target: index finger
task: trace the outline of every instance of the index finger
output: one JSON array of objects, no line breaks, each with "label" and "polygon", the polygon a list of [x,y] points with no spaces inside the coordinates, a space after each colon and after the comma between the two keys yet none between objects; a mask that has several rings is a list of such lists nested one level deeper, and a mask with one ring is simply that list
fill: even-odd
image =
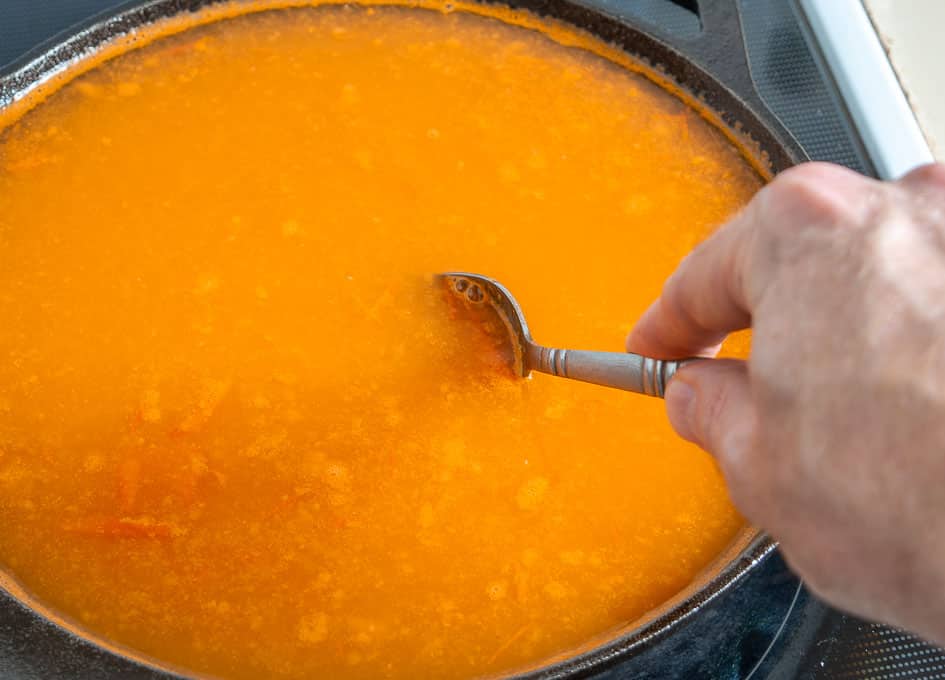
[{"label": "index finger", "polygon": [[663,358],[683,358],[688,356],[713,355],[721,342],[729,333],[749,327],[752,322],[745,285],[748,249],[753,235],[753,214],[757,209],[754,201],[691,252],[667,281],[660,296],[642,316],[627,338],[627,351]]},{"label": "index finger", "polygon": [[[660,297],[644,314],[627,339],[627,350],[661,358],[681,358],[714,353],[719,343],[730,333],[751,326],[753,310],[774,273],[780,247],[790,235],[809,230],[832,232],[835,227],[851,227],[869,220],[879,183],[840,166],[822,163],[805,163],[782,173],[758,192],[743,210],[687,256],[666,283]],[[934,167],[921,172],[912,179],[934,184],[942,173]],[[762,267],[751,260],[762,256],[767,264]]]}]

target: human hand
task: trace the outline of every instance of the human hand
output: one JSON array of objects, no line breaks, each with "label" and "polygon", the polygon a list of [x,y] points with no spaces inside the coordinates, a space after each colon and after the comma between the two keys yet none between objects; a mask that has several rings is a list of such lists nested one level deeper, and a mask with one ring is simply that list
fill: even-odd
[{"label": "human hand", "polygon": [[681,369],[668,387],[665,406],[676,432],[713,453],[727,481],[731,497],[744,516],[779,539],[785,558],[814,591],[842,609],[912,630],[945,644],[945,165],[926,165],[894,183],[880,183],[835,166],[810,163],[784,172],[761,191],[743,211],[693,251],[668,280],[661,295],[628,336],[629,351],[667,358],[712,354],[729,331],[753,327],[751,359],[696,362]]}]

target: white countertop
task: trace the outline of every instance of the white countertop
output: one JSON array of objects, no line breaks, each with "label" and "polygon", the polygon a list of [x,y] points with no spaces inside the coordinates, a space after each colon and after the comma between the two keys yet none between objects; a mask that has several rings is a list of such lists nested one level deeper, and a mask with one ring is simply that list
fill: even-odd
[{"label": "white countertop", "polygon": [[945,0],[862,0],[889,54],[890,59],[931,148],[937,159],[945,161]]}]

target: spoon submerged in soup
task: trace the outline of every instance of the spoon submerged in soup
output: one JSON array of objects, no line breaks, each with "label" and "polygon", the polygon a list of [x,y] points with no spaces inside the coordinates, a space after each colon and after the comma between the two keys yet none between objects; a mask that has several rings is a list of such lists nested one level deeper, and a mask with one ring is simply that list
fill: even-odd
[{"label": "spoon submerged in soup", "polygon": [[526,378],[534,371],[662,398],[669,381],[681,365],[698,359],[663,360],[635,354],[551,348],[540,345],[533,340],[521,308],[508,289],[497,281],[480,274],[463,272],[447,272],[437,276],[436,280],[445,290],[455,309],[471,320],[478,321],[481,329],[508,362],[514,373]]}]

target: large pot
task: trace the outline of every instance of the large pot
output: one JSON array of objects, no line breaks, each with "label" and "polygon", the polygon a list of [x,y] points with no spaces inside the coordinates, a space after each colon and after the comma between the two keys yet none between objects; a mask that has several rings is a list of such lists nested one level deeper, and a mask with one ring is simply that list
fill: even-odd
[{"label": "large pot", "polygon": [[[696,9],[702,29],[687,36],[677,35],[626,11],[616,0],[510,0],[500,3],[572,24],[617,46],[650,67],[652,79],[669,86],[700,109],[744,149],[764,174],[775,174],[806,159],[803,150],[762,102],[752,82],[742,35],[737,0],[672,0],[676,6]],[[731,593],[770,558],[775,549],[774,541],[755,528],[746,528],[730,546],[683,591],[654,611],[573,651],[519,674],[519,678],[544,678],[653,676],[656,672],[650,653],[655,647],[672,647],[671,640],[701,616],[713,600]],[[229,0],[149,0],[90,23],[71,36],[21,61],[6,75],[0,75],[0,109],[8,107],[41,88],[72,63],[114,41],[129,37],[135,30],[153,22],[222,4]],[[44,648],[63,677],[84,677],[91,673],[98,677],[173,677],[173,673],[153,660],[140,657],[131,650],[118,649],[57,620],[9,577],[0,575],[0,608],[17,609],[20,620],[27,620],[33,632],[27,643]],[[736,642],[744,628],[721,625],[703,642],[717,649]],[[691,675],[694,669],[681,662],[663,659],[660,675]],[[245,0],[256,5],[312,4],[299,0]],[[0,630],[0,651],[5,648],[7,660],[16,658],[16,651]]]}]

